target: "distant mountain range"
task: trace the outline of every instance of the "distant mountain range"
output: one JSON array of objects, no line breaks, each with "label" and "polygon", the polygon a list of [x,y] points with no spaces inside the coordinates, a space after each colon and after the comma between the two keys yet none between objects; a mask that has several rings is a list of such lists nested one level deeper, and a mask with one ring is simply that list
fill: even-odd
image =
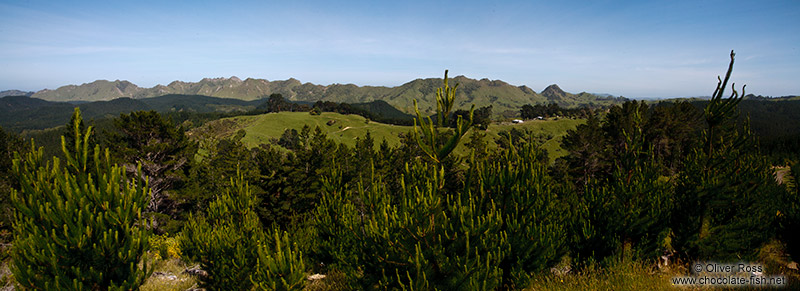
[{"label": "distant mountain range", "polygon": [[[234,77],[229,78],[207,78],[197,82],[189,82],[175,81],[165,86],[161,84],[151,88],[140,87],[128,81],[112,81],[100,80],[80,85],[67,85],[54,90],[45,89],[34,93],[17,91],[24,94],[6,94],[10,95],[24,95],[50,101],[100,101],[126,97],[137,99],[173,94],[188,95],[198,95],[237,99],[249,101],[264,98],[274,93],[282,94],[287,100],[313,102],[321,100],[342,103],[364,103],[377,100],[382,100],[406,113],[413,113],[413,100],[417,99],[422,113],[429,113],[435,110],[435,90],[442,85],[442,78],[417,79],[396,87],[368,86],[358,86],[351,84],[318,85],[310,83],[303,83],[295,79],[276,81],[249,78],[244,80]],[[535,104],[556,103],[563,107],[574,107],[588,105],[606,105],[622,103],[625,99],[606,95],[601,96],[583,92],[576,94],[567,93],[556,85],[550,85],[539,94],[526,86],[514,86],[499,80],[475,80],[460,75],[451,79],[451,85],[459,83],[457,108],[467,108],[472,103],[478,107],[492,105],[495,115],[508,111],[518,111],[522,105]]]},{"label": "distant mountain range", "polygon": [[13,96],[30,96],[34,94],[36,92],[31,92],[16,90],[6,90],[4,91],[0,91],[0,97]]}]

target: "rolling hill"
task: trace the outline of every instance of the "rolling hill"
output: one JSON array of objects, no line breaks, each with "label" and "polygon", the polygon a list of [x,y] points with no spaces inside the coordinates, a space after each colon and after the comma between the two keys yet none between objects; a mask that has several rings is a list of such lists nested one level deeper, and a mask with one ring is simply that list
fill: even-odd
[{"label": "rolling hill", "polygon": [[[249,101],[261,99],[274,93],[282,94],[287,100],[308,102],[329,101],[340,103],[363,103],[381,100],[406,113],[413,113],[413,100],[418,99],[422,113],[432,113],[435,108],[435,90],[442,85],[442,78],[417,79],[396,87],[362,86],[347,84],[318,85],[310,83],[303,83],[295,79],[276,81],[249,78],[244,80],[234,77],[230,78],[208,78],[195,82],[175,81],[167,85],[160,85],[150,88],[142,88],[130,82],[117,80],[113,81],[100,80],[80,85],[67,85],[54,90],[44,90],[34,93],[31,97],[52,101],[96,101],[127,97],[138,99],[174,94],[185,95],[198,95],[237,99]],[[493,105],[493,111],[497,116],[507,111],[517,111],[522,105],[533,104],[556,103],[563,107],[573,107],[592,104],[597,105],[605,105],[621,103],[625,98],[601,96],[583,92],[578,94],[567,93],[556,85],[549,86],[540,94],[525,86],[514,86],[499,80],[482,79],[478,80],[460,76],[453,78],[451,84],[459,83],[457,108],[468,108],[471,103],[479,107]]]},{"label": "rolling hill", "polygon": [[[376,148],[385,139],[392,147],[401,143],[398,134],[412,132],[412,126],[399,126],[366,121],[363,117],[356,115],[348,115],[326,112],[316,116],[305,112],[281,112],[250,116],[240,116],[215,120],[189,132],[190,137],[197,139],[210,138],[228,138],[240,130],[245,130],[245,135],[242,140],[248,147],[255,147],[279,138],[286,129],[293,129],[300,131],[306,124],[313,129],[319,126],[327,136],[337,142],[353,147],[356,138],[365,136],[368,130],[375,141]],[[491,124],[486,132],[486,138],[490,147],[496,147],[493,141],[499,137],[498,132],[509,130],[513,128],[530,130],[534,132],[554,136],[542,145],[547,150],[552,160],[566,154],[560,147],[560,141],[567,131],[585,122],[584,120],[567,119],[553,120],[532,121],[519,124]],[[462,154],[466,153],[466,148],[462,143],[456,148],[456,152]],[[468,141],[472,132],[468,132],[464,139]]]}]

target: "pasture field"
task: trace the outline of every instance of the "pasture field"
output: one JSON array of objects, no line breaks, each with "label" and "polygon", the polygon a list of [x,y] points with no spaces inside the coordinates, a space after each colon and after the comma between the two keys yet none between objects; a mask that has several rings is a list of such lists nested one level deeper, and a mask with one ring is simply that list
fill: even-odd
[{"label": "pasture field", "polygon": [[[337,142],[354,147],[356,138],[364,137],[368,130],[375,141],[376,148],[384,139],[388,142],[390,146],[397,146],[400,142],[399,134],[411,132],[413,128],[409,126],[390,125],[367,120],[363,117],[358,115],[344,115],[336,113],[325,112],[320,115],[311,115],[306,112],[281,112],[250,116],[239,116],[213,121],[200,128],[205,134],[216,137],[228,137],[242,129],[246,132],[242,141],[250,148],[279,138],[286,129],[294,129],[299,132],[306,124],[313,129],[318,127],[330,138]],[[490,125],[486,132],[486,138],[490,148],[496,147],[494,140],[498,138],[500,132],[513,129],[529,130],[536,134],[553,136],[542,145],[549,152],[552,160],[567,153],[560,147],[561,138],[570,130],[585,122],[581,119],[559,119],[557,120],[534,120],[519,124],[503,123]],[[462,142],[456,149],[456,153],[465,155],[466,149]],[[473,133],[471,130],[465,137],[467,141]]]}]

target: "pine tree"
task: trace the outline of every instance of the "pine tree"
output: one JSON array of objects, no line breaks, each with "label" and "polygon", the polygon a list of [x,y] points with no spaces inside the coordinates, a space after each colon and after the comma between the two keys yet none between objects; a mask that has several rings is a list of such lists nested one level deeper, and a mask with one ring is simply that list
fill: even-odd
[{"label": "pine tree", "polygon": [[388,288],[460,290],[493,289],[501,284],[502,271],[498,268],[505,244],[505,233],[500,230],[502,217],[496,207],[485,208],[468,191],[447,195],[443,193],[444,173],[435,166],[418,162],[407,165],[401,179],[402,189],[401,193],[391,193],[379,177],[373,176],[369,182],[357,184],[358,193],[347,191],[337,174],[330,175],[325,181],[324,194],[315,215],[320,241],[320,257],[330,259],[327,263],[349,275],[351,279],[358,282],[358,289]]},{"label": "pine tree", "polygon": [[149,181],[151,192],[150,202],[146,209],[147,214],[153,218],[153,226],[157,232],[175,231],[177,222],[173,220],[177,215],[175,207],[177,195],[171,192],[177,189],[184,187],[187,182],[187,169],[197,151],[197,144],[187,138],[183,127],[174,125],[171,120],[165,119],[158,113],[154,111],[138,111],[127,114],[121,114],[119,118],[114,119],[115,131],[108,135],[108,143],[114,154],[126,168],[129,175],[136,175],[136,165],[141,165],[141,171],[137,176]]},{"label": "pine tree", "polygon": [[295,246],[290,244],[287,234],[279,235],[279,231],[275,229],[268,233],[263,230],[255,210],[256,200],[241,172],[237,172],[236,178],[230,180],[230,187],[209,206],[206,216],[195,216],[190,218],[181,235],[181,247],[190,259],[200,262],[202,269],[209,271],[209,276],[203,283],[206,287],[216,290],[249,290],[255,286],[267,290],[298,290],[303,288],[305,267],[300,253]]},{"label": "pine tree", "polygon": [[716,89],[704,112],[706,129],[701,134],[701,147],[689,155],[684,162],[684,170],[679,173],[675,196],[675,212],[672,216],[673,245],[686,256],[693,258],[724,260],[739,260],[753,257],[757,248],[774,236],[780,189],[766,160],[760,155],[756,138],[749,130],[749,123],[737,124],[738,106],[744,95],[744,86],[741,95],[734,89],[730,97],[723,99],[723,93],[731,75],[734,62],[734,53],[731,51],[731,61],[724,80],[720,78]]},{"label": "pine tree", "polygon": [[149,196],[149,187],[135,179],[130,182],[126,177],[124,168],[111,164],[109,152],[97,146],[90,152],[89,144],[92,128],[88,127],[84,133],[80,131],[81,111],[76,107],[72,124],[74,143],[69,145],[62,137],[62,150],[66,158],[64,162],[55,157],[51,162],[44,161],[42,148],[32,150],[23,156],[16,155],[13,164],[13,171],[20,183],[20,191],[13,193],[12,198],[16,210],[14,228],[15,242],[12,251],[13,262],[12,271],[20,287],[33,289],[56,290],[108,290],[127,290],[139,288],[149,273],[146,264],[141,269],[138,265],[144,253],[148,248],[148,231],[140,225],[142,212]]},{"label": "pine tree", "polygon": [[416,99],[414,99],[414,106],[417,117],[414,123],[414,137],[421,150],[434,162],[439,163],[453,151],[461,139],[468,131],[473,124],[473,120],[474,104],[471,108],[467,117],[458,114],[455,124],[453,134],[447,134],[440,129],[449,124],[450,112],[455,102],[456,91],[459,85],[450,88],[448,84],[447,69],[444,78],[444,86],[441,88],[437,88],[436,95],[437,106],[436,123],[429,117],[423,118],[418,108]]},{"label": "pine tree", "polygon": [[516,289],[526,287],[531,273],[540,272],[558,263],[568,250],[570,239],[568,232],[574,218],[567,209],[567,202],[559,193],[553,180],[548,174],[548,159],[546,154],[534,140],[533,134],[526,136],[518,145],[508,140],[508,147],[500,150],[489,158],[478,159],[475,153],[470,160],[470,168],[466,187],[472,197],[482,209],[490,209],[494,205],[502,214],[502,225],[500,231],[505,233],[506,243],[503,248],[509,250],[503,254],[499,266],[502,271],[504,288]]},{"label": "pine tree", "polygon": [[664,240],[668,233],[671,209],[672,187],[666,180],[660,180],[660,174],[652,147],[646,144],[644,113],[647,109],[635,103],[625,103],[621,113],[616,114],[616,121],[607,121],[603,128],[613,128],[618,135],[611,135],[613,156],[611,176],[606,179],[589,179],[585,185],[585,189],[579,199],[578,205],[574,208],[580,222],[572,233],[576,236],[576,242],[573,249],[577,258],[601,260],[613,254],[634,255],[649,259],[657,256],[664,247]]}]

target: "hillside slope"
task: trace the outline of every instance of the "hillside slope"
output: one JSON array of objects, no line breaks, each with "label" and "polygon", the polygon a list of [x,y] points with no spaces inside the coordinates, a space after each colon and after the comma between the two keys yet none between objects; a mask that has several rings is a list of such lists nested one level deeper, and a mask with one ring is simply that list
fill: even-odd
[{"label": "hillside slope", "polygon": [[[360,116],[325,112],[317,116],[302,112],[281,112],[250,116],[239,116],[213,121],[191,131],[188,135],[195,139],[213,138],[214,139],[230,137],[240,130],[245,130],[245,135],[242,140],[248,147],[254,147],[279,139],[285,130],[292,129],[299,131],[307,124],[313,131],[317,126],[330,138],[339,143],[354,147],[356,138],[365,136],[368,130],[375,141],[376,148],[384,139],[392,146],[397,146],[400,142],[399,133],[409,133],[413,130],[411,126],[398,126],[366,121]],[[486,132],[486,140],[490,147],[496,147],[493,141],[499,137],[498,133],[514,128],[552,136],[543,146],[550,154],[551,160],[566,154],[560,147],[561,138],[570,130],[585,122],[585,120],[561,119],[553,120],[532,121],[521,124],[491,124]],[[456,153],[465,154],[467,150],[463,143],[456,148]],[[468,141],[472,131],[465,136],[465,141]],[[331,125],[327,124],[332,121]]]}]

